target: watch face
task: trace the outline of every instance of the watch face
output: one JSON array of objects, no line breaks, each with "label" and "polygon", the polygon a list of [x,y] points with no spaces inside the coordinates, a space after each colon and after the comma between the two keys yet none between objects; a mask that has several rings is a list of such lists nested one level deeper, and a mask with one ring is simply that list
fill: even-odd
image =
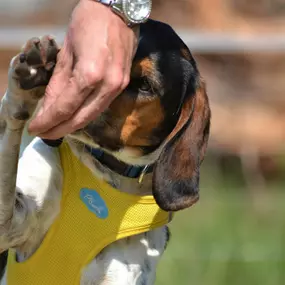
[{"label": "watch face", "polygon": [[152,5],[152,1],[150,0],[123,0],[123,7],[124,13],[128,20],[133,23],[141,23],[147,20],[149,17],[151,11]]}]

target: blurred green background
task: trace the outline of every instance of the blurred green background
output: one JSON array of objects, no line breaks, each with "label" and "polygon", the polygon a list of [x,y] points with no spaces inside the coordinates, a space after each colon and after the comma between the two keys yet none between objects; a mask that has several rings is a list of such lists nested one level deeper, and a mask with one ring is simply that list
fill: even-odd
[{"label": "blurred green background", "polygon": [[170,227],[172,234],[172,238],[160,264],[157,279],[157,285],[175,284],[186,285],[239,285],[243,284],[260,285],[278,285],[285,284],[285,209],[284,205],[285,197],[284,189],[285,183],[282,179],[267,184],[265,189],[256,189],[252,192],[241,183],[242,179],[236,173],[227,173],[227,180],[222,174],[212,173],[216,166],[211,163],[211,158],[206,158],[201,176],[200,201],[190,209],[176,214]]}]

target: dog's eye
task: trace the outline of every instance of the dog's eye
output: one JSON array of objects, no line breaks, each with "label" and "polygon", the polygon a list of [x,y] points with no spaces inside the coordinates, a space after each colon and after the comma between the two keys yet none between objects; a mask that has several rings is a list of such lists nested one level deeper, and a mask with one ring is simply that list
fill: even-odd
[{"label": "dog's eye", "polygon": [[128,89],[132,90],[136,92],[139,91],[139,93],[154,93],[151,91],[153,91],[152,87],[149,82],[149,80],[145,77],[141,77],[137,78],[131,78],[131,80],[127,88]]},{"label": "dog's eye", "polygon": [[139,87],[139,91],[142,92],[150,92],[152,89],[150,84],[147,78],[143,77],[142,79],[141,77],[141,81]]}]

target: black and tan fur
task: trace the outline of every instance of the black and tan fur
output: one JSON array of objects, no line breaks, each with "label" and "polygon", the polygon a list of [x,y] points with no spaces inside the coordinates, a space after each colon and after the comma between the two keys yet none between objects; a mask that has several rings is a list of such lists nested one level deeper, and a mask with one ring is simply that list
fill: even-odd
[{"label": "black and tan fur", "polygon": [[[102,115],[85,127],[66,137],[71,149],[96,176],[105,180],[120,191],[141,195],[152,193],[161,208],[168,211],[177,211],[192,206],[199,198],[199,187],[200,167],[206,151],[210,125],[210,111],[204,83],[201,78],[195,62],[188,48],[169,25],[151,20],[141,26],[139,46],[132,66],[130,84],[114,101]],[[17,170],[17,163],[22,132],[27,120],[33,113],[39,100],[43,95],[56,62],[57,47],[55,41],[48,37],[28,41],[21,54],[12,60],[9,72],[9,84],[0,109],[0,245],[3,252],[0,265],[4,267],[7,249],[16,247],[19,261],[27,260],[39,246],[47,231],[58,214],[62,181],[62,174],[56,150],[43,143],[40,139],[36,139],[25,151]],[[169,236],[167,226],[147,233],[116,242],[103,250],[86,269],[82,275],[81,284],[124,284],[149,285],[154,283],[156,265],[165,249]],[[141,185],[137,180],[119,175],[94,159],[86,149],[85,145],[103,149],[113,162],[137,165],[154,164],[153,173],[146,174]],[[42,191],[52,198],[47,201],[37,190],[38,184],[34,181],[41,181]],[[57,169],[44,177],[37,177],[51,167]],[[150,250],[157,252],[156,257],[149,254]],[[43,215],[35,215],[35,211],[40,211]],[[133,281],[127,284],[126,278]],[[115,259],[117,265],[112,265]]]}]

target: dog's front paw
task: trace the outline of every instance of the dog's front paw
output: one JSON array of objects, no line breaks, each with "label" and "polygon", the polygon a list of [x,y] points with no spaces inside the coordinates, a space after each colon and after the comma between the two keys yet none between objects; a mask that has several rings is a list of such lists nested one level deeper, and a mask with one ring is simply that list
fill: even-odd
[{"label": "dog's front paw", "polygon": [[39,99],[43,97],[46,85],[47,85],[51,77],[56,64],[56,60],[59,49],[54,39],[50,36],[45,36],[41,38],[33,38],[28,41],[27,42],[22,49],[22,52],[13,58],[10,64],[9,72],[8,89],[2,101],[2,115],[10,125],[14,128],[22,127],[25,123],[32,115],[35,109]]},{"label": "dog's front paw", "polygon": [[16,83],[16,87],[20,89],[26,90],[30,90],[38,87],[47,85],[52,75],[52,73],[56,63],[57,54],[59,50],[57,45],[54,39],[50,36],[45,36],[40,39],[38,38],[33,38],[28,41],[23,48],[21,53],[12,59],[10,66],[9,78],[12,82],[10,83]]}]

